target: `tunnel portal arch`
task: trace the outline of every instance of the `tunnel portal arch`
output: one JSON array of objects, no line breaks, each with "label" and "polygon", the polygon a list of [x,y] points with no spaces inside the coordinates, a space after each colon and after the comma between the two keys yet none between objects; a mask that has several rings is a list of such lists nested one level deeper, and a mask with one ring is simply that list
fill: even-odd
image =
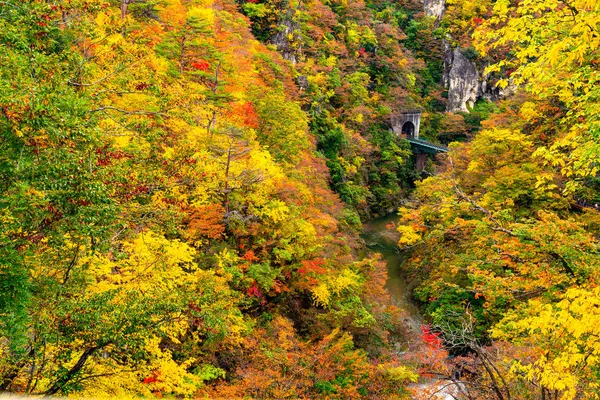
[{"label": "tunnel portal arch", "polygon": [[391,122],[392,126],[392,129],[396,135],[404,134],[411,138],[415,139],[419,139],[419,134],[421,111],[408,111],[403,113],[399,114],[392,118]]}]

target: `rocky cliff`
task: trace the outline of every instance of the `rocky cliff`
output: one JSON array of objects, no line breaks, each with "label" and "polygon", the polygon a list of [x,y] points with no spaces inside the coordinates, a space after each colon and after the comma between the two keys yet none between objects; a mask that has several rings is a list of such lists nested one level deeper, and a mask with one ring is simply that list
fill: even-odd
[{"label": "rocky cliff", "polygon": [[[484,67],[482,63],[477,63],[476,59],[459,47],[452,47],[449,38],[443,41],[444,51],[444,66],[443,83],[448,91],[448,101],[445,109],[450,112],[468,112],[477,100],[481,99],[494,100],[503,97],[510,92],[500,90],[489,83],[488,76],[483,74]],[[426,15],[434,16],[439,22],[443,16],[446,6],[446,0],[424,0],[424,10]]]},{"label": "rocky cliff", "polygon": [[448,90],[448,101],[446,107],[447,111],[454,112],[461,111],[466,112],[474,105],[475,101],[484,96],[485,79],[480,79],[480,74],[475,62],[466,57],[459,47],[452,49],[448,42],[444,40],[444,84]]}]

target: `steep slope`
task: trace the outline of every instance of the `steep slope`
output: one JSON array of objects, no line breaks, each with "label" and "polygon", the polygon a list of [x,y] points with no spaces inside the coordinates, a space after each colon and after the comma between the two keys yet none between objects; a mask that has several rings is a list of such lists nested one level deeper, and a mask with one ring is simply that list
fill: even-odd
[{"label": "steep slope", "polygon": [[388,2],[374,1],[342,2],[302,1],[297,3],[274,0],[240,2],[242,10],[250,17],[254,34],[279,52],[293,64],[303,106],[310,118],[311,129],[318,137],[318,149],[325,155],[332,179],[331,186],[349,206],[358,211],[362,218],[388,213],[398,206],[412,189],[414,181],[418,178],[407,143],[390,132],[392,117],[410,110],[423,111],[421,132],[426,139],[447,144],[455,140],[464,141],[480,128],[479,123],[494,107],[489,101],[503,97],[502,90],[495,87],[496,77],[482,72],[488,60],[478,57],[469,40],[463,40],[471,28],[463,23],[467,17],[456,10],[458,6],[449,6],[449,15],[445,17],[445,2],[422,2],[412,1]]},{"label": "steep slope", "polygon": [[[585,399],[597,398],[598,366],[597,354],[598,282],[600,258],[599,174],[598,97],[600,93],[600,3],[593,1],[498,1],[479,10],[488,19],[468,20],[476,50],[483,57],[494,61],[486,71],[497,74],[499,87],[518,86],[517,95],[500,103],[498,112],[482,124],[484,128],[469,144],[453,146],[440,174],[418,184],[414,207],[403,209],[400,244],[414,249],[409,267],[420,284],[416,292],[439,333],[456,357],[456,368],[465,372],[471,398],[540,398]],[[463,10],[473,10],[480,2],[464,1],[456,5]]]},{"label": "steep slope", "polygon": [[[422,5],[417,2],[388,3],[384,2],[325,2],[318,0],[294,3],[285,1],[242,1],[242,8],[250,18],[254,34],[283,53],[284,58],[292,61],[301,91],[303,107],[310,117],[311,131],[318,136],[318,148],[326,157],[332,180],[331,185],[344,201],[365,217],[375,214],[384,214],[394,209],[409,190],[416,175],[410,157],[410,146],[390,132],[390,118],[408,109],[437,107],[438,83],[431,66],[413,56],[406,43],[415,44],[402,29],[420,23],[429,24],[422,11]],[[433,60],[437,56],[441,68],[441,54],[432,41],[427,47],[434,52],[427,58]],[[424,43],[433,35],[426,27],[419,38]]]},{"label": "steep slope", "polygon": [[70,394],[88,397],[187,396],[207,395],[228,397],[403,396],[404,383],[417,377],[390,352],[389,334],[401,330],[383,287],[386,271],[378,260],[357,258],[359,219],[328,189],[326,161],[316,152],[307,117],[301,109],[287,62],[252,37],[247,19],[228,1],[109,2],[77,0],[59,5],[34,1],[2,5],[0,28],[0,172],[2,227],[0,233],[0,390],[34,394]]}]

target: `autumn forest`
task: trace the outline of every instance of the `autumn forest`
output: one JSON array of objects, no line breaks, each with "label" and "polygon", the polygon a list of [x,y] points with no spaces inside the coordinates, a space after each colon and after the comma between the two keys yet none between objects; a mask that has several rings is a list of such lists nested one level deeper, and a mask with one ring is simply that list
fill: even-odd
[{"label": "autumn forest", "polygon": [[[0,394],[86,398],[308,399],[555,400],[600,399],[600,1],[591,0],[1,0],[0,5]],[[416,127],[397,129],[393,122],[409,111],[421,118]]]}]

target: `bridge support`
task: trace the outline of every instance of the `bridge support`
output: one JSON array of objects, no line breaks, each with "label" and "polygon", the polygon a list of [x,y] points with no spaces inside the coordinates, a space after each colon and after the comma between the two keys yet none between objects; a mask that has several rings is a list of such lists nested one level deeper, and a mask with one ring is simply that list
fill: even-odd
[{"label": "bridge support", "polygon": [[428,158],[428,154],[426,153],[415,153],[416,161],[416,169],[419,171],[423,171],[425,168],[426,163]]}]

